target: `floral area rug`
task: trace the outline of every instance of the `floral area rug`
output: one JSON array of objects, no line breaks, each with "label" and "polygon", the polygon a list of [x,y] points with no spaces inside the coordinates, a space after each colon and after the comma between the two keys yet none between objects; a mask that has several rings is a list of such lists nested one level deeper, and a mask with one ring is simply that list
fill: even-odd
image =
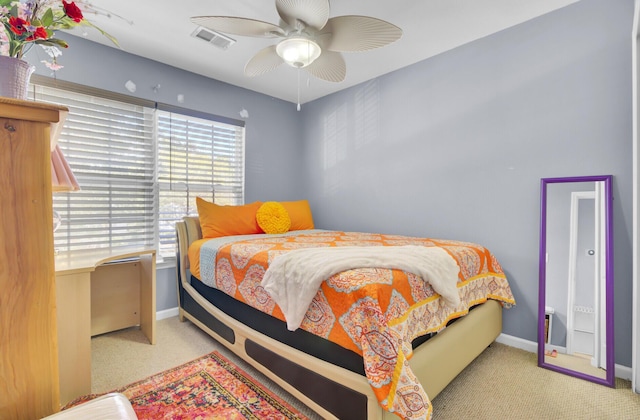
[{"label": "floral area rug", "polygon": [[[120,392],[128,398],[139,419],[257,419],[309,419],[290,405],[255,381],[245,372],[220,354],[214,351],[208,355],[111,392]],[[63,410],[100,396],[92,394],[75,400],[66,405]]]}]

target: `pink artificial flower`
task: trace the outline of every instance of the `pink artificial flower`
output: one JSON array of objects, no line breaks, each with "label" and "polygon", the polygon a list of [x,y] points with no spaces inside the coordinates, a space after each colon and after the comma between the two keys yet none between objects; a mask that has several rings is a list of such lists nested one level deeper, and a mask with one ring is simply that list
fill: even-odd
[{"label": "pink artificial flower", "polygon": [[45,64],[46,67],[53,71],[56,71],[64,67],[65,66],[63,66],[59,64],[54,60],[51,62],[44,60],[40,61]]}]

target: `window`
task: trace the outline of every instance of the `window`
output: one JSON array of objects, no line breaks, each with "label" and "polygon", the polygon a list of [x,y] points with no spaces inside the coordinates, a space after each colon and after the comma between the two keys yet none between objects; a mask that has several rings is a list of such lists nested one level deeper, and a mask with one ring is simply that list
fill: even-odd
[{"label": "window", "polygon": [[186,214],[197,214],[195,207],[195,197],[198,196],[221,205],[234,205],[243,204],[244,196],[244,131],[233,125],[179,114],[158,109],[157,114],[158,163],[159,211],[159,248],[163,254],[171,254],[175,252],[175,234],[174,223]]},{"label": "window", "polygon": [[64,222],[54,235],[55,248],[63,252],[92,248],[109,248],[129,246],[145,246],[157,248],[159,259],[175,256],[175,238],[174,223],[185,215],[196,215],[195,196],[226,205],[244,204],[244,123],[154,103],[59,82],[56,87],[45,86],[44,78],[36,78],[33,89],[36,100],[64,105],[70,109],[58,142],[81,187],[79,192],[53,194],[54,209]]}]

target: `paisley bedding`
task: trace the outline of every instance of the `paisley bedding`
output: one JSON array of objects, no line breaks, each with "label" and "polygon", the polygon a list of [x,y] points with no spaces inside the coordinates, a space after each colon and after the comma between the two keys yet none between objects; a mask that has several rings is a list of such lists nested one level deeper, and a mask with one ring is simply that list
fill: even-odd
[{"label": "paisley bedding", "polygon": [[508,308],[515,302],[504,272],[493,254],[481,245],[458,241],[363,233],[313,230],[290,232],[280,235],[248,235],[201,240],[193,243],[189,249],[190,268],[193,275],[204,282],[257,309],[285,321],[283,312],[261,285],[261,281],[271,261],[277,256],[295,249],[325,247],[401,246],[406,245],[439,247],[451,255],[460,268],[457,286],[461,301],[457,307],[448,306],[426,281],[417,275],[397,269],[379,268],[362,268],[347,270],[334,275],[322,282],[299,328],[331,341],[362,356],[367,379],[382,407],[405,418],[418,419],[431,417],[431,402],[406,361],[412,357],[412,339],[443,329],[449,321],[464,315],[475,305],[494,298]]}]

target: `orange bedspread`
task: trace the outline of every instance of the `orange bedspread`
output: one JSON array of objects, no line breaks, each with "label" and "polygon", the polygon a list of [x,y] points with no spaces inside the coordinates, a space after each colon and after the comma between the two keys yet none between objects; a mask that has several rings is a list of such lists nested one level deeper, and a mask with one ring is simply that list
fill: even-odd
[{"label": "orange bedspread", "polygon": [[[431,418],[431,402],[406,362],[412,355],[411,341],[424,334],[441,330],[452,319],[465,315],[471,307],[490,299],[498,300],[506,306],[516,304],[500,264],[489,250],[477,244],[456,241],[389,235],[326,231],[313,233],[302,231],[295,236],[266,235],[256,239],[236,241],[219,247],[215,259],[215,277],[213,286],[241,301],[284,321],[283,313],[260,284],[270,261],[281,253],[304,247],[353,246],[387,246],[410,245],[437,246],[447,251],[459,263],[460,272],[457,286],[462,303],[456,308],[446,306],[432,288],[418,276],[398,270],[369,268],[348,270],[335,275],[323,282],[305,316],[301,328],[362,355],[367,378],[382,407],[405,418]],[[194,242],[188,251],[192,273],[199,279],[201,267],[200,250],[205,240]]]}]

